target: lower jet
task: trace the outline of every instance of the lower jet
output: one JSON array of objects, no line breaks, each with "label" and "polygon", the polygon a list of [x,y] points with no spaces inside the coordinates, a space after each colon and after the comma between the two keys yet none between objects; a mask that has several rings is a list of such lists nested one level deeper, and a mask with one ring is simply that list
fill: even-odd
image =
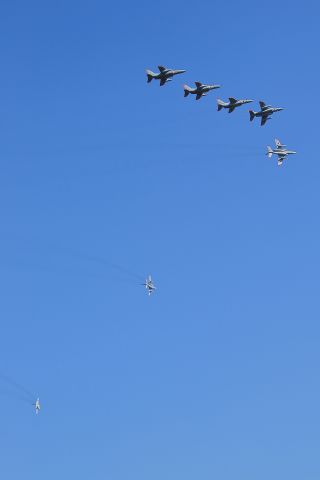
[{"label": "lower jet", "polygon": [[172,81],[172,77],[176,75],[181,74],[186,72],[186,70],[177,70],[169,69],[163,66],[158,66],[159,72],[160,73],[155,73],[150,70],[146,70],[147,78],[147,82],[150,83],[153,79],[160,80],[160,86],[162,86],[167,82]]},{"label": "lower jet", "polygon": [[203,84],[200,82],[195,82],[196,88],[192,88],[187,85],[183,85],[184,91],[184,97],[186,97],[190,94],[195,94],[196,96],[196,100],[198,100],[202,97],[207,95],[207,93],[211,90],[216,89],[222,87],[219,85],[209,85]]},{"label": "lower jet", "polygon": [[151,275],[149,275],[146,280],[145,283],[142,284],[147,290],[149,297],[156,289],[156,288],[152,280]]},{"label": "lower jet", "polygon": [[242,100],[238,100],[232,97],[229,97],[229,102],[225,102],[219,99],[217,101],[217,110],[219,111],[223,108],[228,109],[230,114],[232,112],[233,112],[235,108],[245,104],[253,102],[253,100],[244,99]]},{"label": "lower jet", "polygon": [[261,126],[263,126],[272,114],[279,111],[283,110],[283,108],[277,107],[273,107],[269,105],[266,105],[266,103],[262,101],[259,102],[261,110],[259,112],[255,112],[251,110],[249,111],[250,117],[250,121],[251,121],[256,117],[261,117]]},{"label": "lower jet", "polygon": [[39,413],[41,408],[40,403],[40,401],[38,397],[36,401],[33,405],[35,406],[35,411],[37,415]]},{"label": "lower jet", "polygon": [[283,161],[287,156],[292,154],[296,154],[297,152],[289,150],[286,149],[286,145],[282,144],[281,144],[280,140],[276,139],[275,138],[276,149],[272,149],[269,145],[267,148],[267,155],[270,159],[274,153],[276,155],[278,156],[278,166],[282,166]]}]

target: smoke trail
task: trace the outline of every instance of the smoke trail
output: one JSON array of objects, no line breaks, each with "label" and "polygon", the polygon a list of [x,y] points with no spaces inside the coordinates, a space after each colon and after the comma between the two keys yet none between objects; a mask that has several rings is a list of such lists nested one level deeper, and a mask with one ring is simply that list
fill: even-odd
[{"label": "smoke trail", "polygon": [[94,256],[86,255],[83,254],[82,257],[91,262],[97,263],[108,266],[118,271],[127,275],[135,278],[139,280],[139,281],[144,280],[143,276],[124,267],[120,265],[113,262],[111,262],[103,258]]},{"label": "smoke trail", "polygon": [[27,402],[30,403],[34,402],[35,396],[34,394],[25,387],[14,380],[8,376],[0,372],[0,380],[4,383],[14,388],[11,393],[22,400],[22,399]]},{"label": "smoke trail", "polygon": [[125,267],[116,263],[110,261],[105,258],[93,255],[87,254],[86,253],[69,248],[65,247],[59,247],[58,249],[75,257],[76,258],[84,260],[88,262],[94,263],[106,266],[127,275],[140,281],[144,280],[144,276]]},{"label": "smoke trail", "polygon": [[5,396],[13,398],[18,400],[29,405],[34,403],[34,400],[31,401],[31,399],[24,396],[18,392],[16,391],[4,390],[0,390],[0,396]]}]

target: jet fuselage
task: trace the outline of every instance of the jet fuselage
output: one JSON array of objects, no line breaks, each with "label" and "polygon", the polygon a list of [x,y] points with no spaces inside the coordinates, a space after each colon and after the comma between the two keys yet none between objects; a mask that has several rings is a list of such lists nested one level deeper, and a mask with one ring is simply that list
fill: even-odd
[{"label": "jet fuselage", "polygon": [[174,70],[168,69],[162,72],[160,72],[153,78],[157,79],[161,79],[161,78],[165,79],[169,79],[173,77],[174,75],[181,74],[186,72],[186,70]]},{"label": "jet fuselage", "polygon": [[269,116],[276,112],[283,110],[283,108],[276,108],[271,107],[264,109],[258,112],[254,112],[255,116],[259,117],[268,116]]}]

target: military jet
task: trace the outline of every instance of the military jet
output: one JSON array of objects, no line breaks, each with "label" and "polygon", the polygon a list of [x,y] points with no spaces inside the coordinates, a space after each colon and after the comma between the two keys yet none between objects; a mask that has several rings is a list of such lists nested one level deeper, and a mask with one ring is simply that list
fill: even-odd
[{"label": "military jet", "polygon": [[150,296],[156,288],[153,283],[151,276],[152,275],[149,275],[144,284],[141,285],[145,286],[148,292],[149,297]]},{"label": "military jet", "polygon": [[38,397],[36,401],[33,405],[35,406],[36,415],[37,414],[38,414],[41,408],[40,403],[40,401]]},{"label": "military jet", "polygon": [[178,74],[181,74],[186,72],[186,70],[175,70],[169,69],[163,66],[158,66],[159,72],[160,73],[155,73],[150,70],[146,70],[147,78],[147,83],[149,83],[154,79],[160,80],[160,86],[162,86],[167,82],[172,81],[172,77]]},{"label": "military jet", "polygon": [[184,91],[184,97],[186,97],[190,94],[195,94],[196,96],[196,100],[198,100],[202,97],[207,95],[207,93],[211,90],[216,89],[221,87],[221,85],[209,85],[203,84],[200,82],[194,82],[196,86],[196,88],[192,88],[187,85],[183,85]]},{"label": "military jet", "polygon": [[229,109],[229,113],[233,112],[235,108],[241,106],[241,105],[253,102],[253,100],[244,99],[242,100],[238,100],[232,97],[229,97],[229,102],[225,102],[219,99],[217,101],[217,109],[219,112],[222,108]]},{"label": "military jet", "polygon": [[261,126],[263,126],[272,114],[279,111],[283,110],[283,108],[277,107],[273,107],[269,105],[266,105],[266,103],[262,101],[259,102],[261,110],[261,111],[257,112],[250,110],[249,111],[250,117],[250,121],[251,121],[256,117],[261,117]]},{"label": "military jet", "polygon": [[282,166],[283,160],[288,156],[286,155],[295,154],[298,152],[288,150],[287,151],[286,146],[287,145],[281,144],[280,140],[276,139],[275,138],[276,149],[272,149],[269,145],[267,148],[267,155],[270,159],[272,157],[272,153],[278,155],[278,166]]}]

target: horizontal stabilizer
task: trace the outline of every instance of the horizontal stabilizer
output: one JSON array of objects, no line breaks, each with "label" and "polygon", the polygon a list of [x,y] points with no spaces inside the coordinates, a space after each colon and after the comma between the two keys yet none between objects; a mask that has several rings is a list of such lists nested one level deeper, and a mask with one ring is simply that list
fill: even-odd
[{"label": "horizontal stabilizer", "polygon": [[184,97],[187,97],[193,90],[192,88],[185,84],[183,85],[184,93]]},{"label": "horizontal stabilizer", "polygon": [[146,70],[147,78],[147,83],[150,83],[152,80],[156,75],[155,73],[150,70]]},{"label": "horizontal stabilizer", "polygon": [[273,153],[272,149],[269,145],[267,148],[267,154],[268,158],[271,158]]},{"label": "horizontal stabilizer", "polygon": [[252,121],[253,120],[255,116],[255,112],[251,110],[249,110],[250,117],[250,121]]},{"label": "horizontal stabilizer", "polygon": [[217,99],[217,110],[220,111],[223,107],[227,105],[226,103],[219,99]]}]

